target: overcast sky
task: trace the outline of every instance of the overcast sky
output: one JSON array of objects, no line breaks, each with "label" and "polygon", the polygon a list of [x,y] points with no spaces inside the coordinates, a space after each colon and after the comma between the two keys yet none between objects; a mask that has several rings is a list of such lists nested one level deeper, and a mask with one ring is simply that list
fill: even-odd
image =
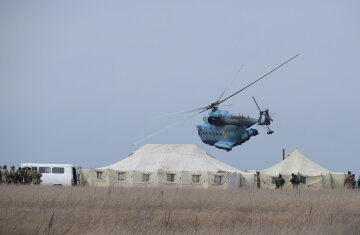
[{"label": "overcast sky", "polygon": [[[0,164],[15,165],[26,162],[70,163],[85,168],[105,166],[124,158],[145,143],[196,144],[214,157],[238,169],[265,169],[282,160],[282,148],[289,155],[296,147],[306,156],[329,170],[343,172],[349,170],[360,173],[359,141],[360,99],[359,63],[360,59],[360,1],[150,1],[130,1],[126,3],[119,1],[9,1],[1,0],[0,5]],[[269,108],[271,113],[276,113],[272,127],[275,132],[271,137],[262,128],[258,128],[260,134],[244,144],[228,152],[206,145],[199,139],[195,125],[202,122],[202,115],[197,116],[136,146],[132,146],[133,142],[178,120],[177,118],[149,121],[153,117],[166,113],[181,111],[205,106],[216,100],[240,67],[244,66],[237,79],[225,95],[229,95],[298,53],[301,55],[257,84],[227,101],[231,113],[259,117],[251,96],[255,96],[260,106]]]}]

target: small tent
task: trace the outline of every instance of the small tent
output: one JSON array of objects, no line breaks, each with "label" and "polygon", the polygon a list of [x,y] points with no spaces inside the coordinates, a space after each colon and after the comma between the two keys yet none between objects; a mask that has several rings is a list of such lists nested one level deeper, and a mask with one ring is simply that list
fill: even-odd
[{"label": "small tent", "polygon": [[260,178],[262,187],[266,187],[275,188],[275,181],[280,173],[285,180],[285,187],[290,185],[291,174],[294,173],[300,177],[300,186],[310,188],[334,188],[343,187],[344,174],[338,173],[333,173],[310,160],[306,157],[296,148],[286,159],[275,165],[269,168],[260,171]]},{"label": "small tent", "polygon": [[132,187],[136,186],[149,187],[179,187],[210,188],[214,187],[221,188],[237,188],[243,186],[250,186],[254,185],[254,174],[250,173],[245,173],[225,164],[206,153],[196,145],[192,144],[146,144],[125,159],[108,166],[94,169],[82,170],[80,176],[82,185],[99,186],[109,186]]}]

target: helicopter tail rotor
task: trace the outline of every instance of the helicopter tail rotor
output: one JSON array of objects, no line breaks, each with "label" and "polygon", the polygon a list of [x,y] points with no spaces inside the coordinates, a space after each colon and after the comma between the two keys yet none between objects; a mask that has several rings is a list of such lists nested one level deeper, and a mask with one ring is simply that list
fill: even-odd
[{"label": "helicopter tail rotor", "polygon": [[273,122],[273,120],[269,114],[269,110],[267,109],[266,108],[263,112],[263,114],[265,118],[265,122],[268,121]]},{"label": "helicopter tail rotor", "polygon": [[[270,125],[273,120],[269,114],[269,110],[268,109],[262,110],[261,109],[256,100],[254,96],[252,97],[254,101],[254,102],[256,105],[259,111],[260,117],[259,115],[259,119],[258,121],[259,125]],[[263,118],[264,116],[264,120],[262,120]],[[270,130],[269,131],[270,133]]]}]

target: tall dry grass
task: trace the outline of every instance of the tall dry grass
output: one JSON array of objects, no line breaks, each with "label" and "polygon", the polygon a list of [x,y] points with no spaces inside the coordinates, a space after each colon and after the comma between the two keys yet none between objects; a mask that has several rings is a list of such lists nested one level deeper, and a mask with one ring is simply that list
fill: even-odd
[{"label": "tall dry grass", "polygon": [[234,190],[211,190],[128,188],[54,187],[48,186],[10,186],[0,185],[0,234],[157,234],[277,234],[360,234],[360,190],[303,190],[296,194],[293,189],[275,190],[240,189]]}]

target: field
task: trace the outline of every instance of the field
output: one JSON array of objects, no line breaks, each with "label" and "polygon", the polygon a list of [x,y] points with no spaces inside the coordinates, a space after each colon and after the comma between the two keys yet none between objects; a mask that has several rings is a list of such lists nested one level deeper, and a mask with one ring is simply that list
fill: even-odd
[{"label": "field", "polygon": [[169,234],[301,234],[360,234],[360,190],[306,190],[296,191],[291,188],[280,190],[260,190],[254,189],[218,190],[162,189],[130,188],[55,187],[39,186],[14,186],[0,185],[0,234]]}]

